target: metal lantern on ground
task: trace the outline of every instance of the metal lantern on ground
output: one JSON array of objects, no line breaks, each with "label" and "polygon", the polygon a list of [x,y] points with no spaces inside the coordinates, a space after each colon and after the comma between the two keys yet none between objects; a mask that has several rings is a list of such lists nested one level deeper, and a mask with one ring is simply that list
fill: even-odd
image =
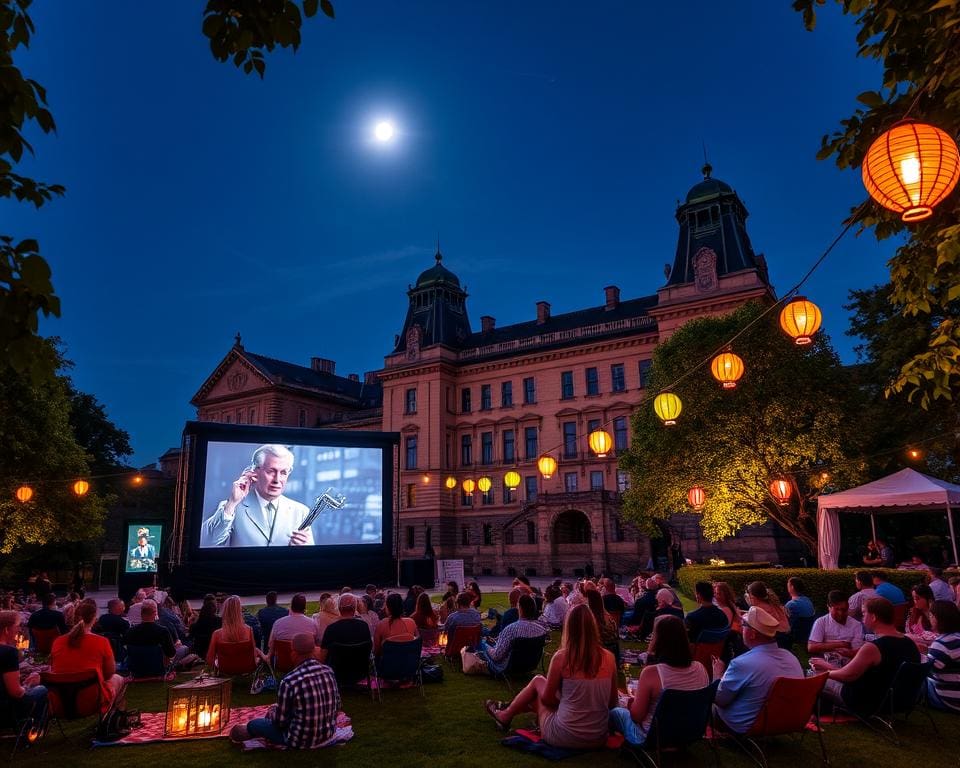
[{"label": "metal lantern on ground", "polygon": [[588,441],[590,449],[595,453],[598,458],[604,458],[612,448],[613,442],[611,435],[603,429],[597,429],[589,434]]},{"label": "metal lantern on ground", "polygon": [[731,352],[727,351],[721,353],[714,357],[711,366],[711,372],[715,379],[719,381],[724,389],[731,389],[736,387],[738,381],[742,376],[744,372],[744,364],[742,359],[737,355]]},{"label": "metal lantern on ground", "polygon": [[485,476],[480,478],[477,482],[477,487],[482,493],[486,493],[490,490],[492,486],[492,480],[488,477]]},{"label": "metal lantern on ground", "polygon": [[33,489],[29,486],[25,485],[17,488],[15,495],[18,501],[25,503],[29,501],[33,497],[34,493]]},{"label": "metal lantern on ground", "polygon": [[84,480],[78,480],[73,484],[72,489],[75,495],[79,497],[84,496],[88,492],[90,487],[88,482]]},{"label": "metal lantern on ground", "polygon": [[164,736],[184,737],[217,734],[221,732],[230,719],[232,682],[230,678],[213,678],[201,676],[195,680],[169,688],[164,731]]},{"label": "metal lantern on ground", "polygon": [[455,489],[457,485],[457,481],[455,477],[450,476],[445,479],[445,487],[449,490]]},{"label": "metal lantern on ground", "polygon": [[904,222],[920,221],[932,215],[933,208],[950,194],[960,178],[960,152],[954,139],[947,133],[932,125],[907,120],[898,123],[875,140],[866,153],[862,166],[862,180],[869,195],[883,207],[900,214]]},{"label": "metal lantern on ground", "polygon": [[813,336],[821,325],[822,317],[820,309],[813,303],[802,297],[796,297],[781,309],[779,320],[781,328],[792,337],[797,345],[803,345],[810,344]]},{"label": "metal lantern on ground", "polygon": [[688,496],[688,500],[692,508],[699,511],[703,508],[706,498],[705,490],[700,485],[694,485],[689,489]]},{"label": "metal lantern on ground", "polygon": [[785,505],[789,503],[792,491],[790,483],[787,479],[779,478],[770,483],[770,492],[779,505]]},{"label": "metal lantern on ground", "polygon": [[544,454],[538,459],[537,466],[544,479],[550,479],[556,471],[557,463],[555,459],[550,454]]},{"label": "metal lantern on ground", "polygon": [[518,472],[511,470],[504,475],[504,484],[508,489],[513,490],[517,488],[521,481],[521,477]]},{"label": "metal lantern on ground", "polygon": [[671,426],[676,424],[676,420],[682,409],[682,402],[678,396],[670,392],[665,392],[658,395],[654,401],[654,409],[657,415],[663,422],[665,426]]},{"label": "metal lantern on ground", "polygon": [[476,486],[476,482],[469,478],[464,480],[462,484],[462,488],[467,496],[471,496]]}]

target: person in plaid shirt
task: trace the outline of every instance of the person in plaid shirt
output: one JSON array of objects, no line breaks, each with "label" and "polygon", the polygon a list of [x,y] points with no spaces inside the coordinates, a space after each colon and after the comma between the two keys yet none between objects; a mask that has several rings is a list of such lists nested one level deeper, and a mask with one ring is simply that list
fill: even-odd
[{"label": "person in plaid shirt", "polygon": [[500,674],[507,668],[515,639],[541,637],[547,635],[547,629],[536,620],[537,612],[536,603],[530,595],[525,594],[520,596],[518,602],[519,620],[508,625],[500,632],[495,645],[491,645],[483,639],[477,653],[487,662],[491,674]]},{"label": "person in plaid shirt", "polygon": [[294,636],[292,643],[296,667],[281,680],[279,687],[277,704],[270,708],[265,718],[256,718],[247,723],[234,726],[229,735],[234,742],[241,742],[249,738],[263,738],[270,742],[298,749],[309,749],[321,746],[335,734],[337,717],[341,702],[333,670],[314,658],[314,637],[306,632]]}]

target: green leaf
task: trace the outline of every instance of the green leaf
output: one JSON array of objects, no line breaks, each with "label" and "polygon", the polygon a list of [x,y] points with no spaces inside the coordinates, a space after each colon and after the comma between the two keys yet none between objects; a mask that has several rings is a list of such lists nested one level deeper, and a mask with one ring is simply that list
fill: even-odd
[{"label": "green leaf", "polygon": [[315,16],[318,10],[319,6],[319,0],[304,0],[303,5],[303,11],[305,16],[309,18]]},{"label": "green leaf", "polygon": [[335,15],[334,8],[330,0],[320,0],[320,5],[321,9],[326,16],[331,19],[335,19]]},{"label": "green leaf", "polygon": [[873,91],[865,91],[857,96],[857,100],[872,109],[883,107],[886,102],[880,93]]}]

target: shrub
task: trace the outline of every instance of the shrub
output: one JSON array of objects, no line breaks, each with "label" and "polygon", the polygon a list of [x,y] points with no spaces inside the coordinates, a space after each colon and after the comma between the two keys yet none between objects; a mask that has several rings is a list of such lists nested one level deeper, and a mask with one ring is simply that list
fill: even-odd
[{"label": "shrub", "polygon": [[[735,567],[698,565],[684,566],[677,572],[681,591],[689,597],[693,598],[695,582],[702,580],[728,582],[737,596],[743,594],[749,584],[755,581],[761,581],[776,592],[783,603],[789,598],[786,585],[789,577],[801,577],[805,585],[807,596],[811,599],[819,614],[827,611],[827,594],[835,589],[849,595],[855,591],[854,575],[858,569],[823,570],[815,568],[744,568],[739,563]],[[916,571],[881,569],[886,573],[889,582],[899,587],[909,597],[911,586],[924,581],[924,574]]]}]

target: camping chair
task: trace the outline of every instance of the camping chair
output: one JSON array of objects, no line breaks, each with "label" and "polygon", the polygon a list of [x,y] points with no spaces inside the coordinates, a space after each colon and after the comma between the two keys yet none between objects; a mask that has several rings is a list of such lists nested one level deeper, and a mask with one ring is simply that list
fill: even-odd
[{"label": "camping chair", "polygon": [[377,699],[382,702],[381,681],[397,681],[412,680],[418,687],[421,696],[425,696],[421,673],[421,653],[423,642],[421,637],[416,639],[402,642],[390,640],[384,641],[379,659],[375,663],[375,669],[377,681]]},{"label": "camping chair", "polygon": [[253,673],[259,664],[253,645],[248,642],[241,641],[239,642],[217,642],[214,666],[218,675],[235,676]]},{"label": "camping chair", "polygon": [[98,633],[109,641],[115,660],[118,665],[125,664],[126,656],[126,648],[123,642],[123,636],[117,633],[109,632]]},{"label": "camping chair", "polygon": [[162,647],[158,645],[127,645],[126,649],[128,677],[135,682],[165,681],[174,674],[172,662],[168,664],[164,656]]},{"label": "camping chair", "polygon": [[327,650],[326,664],[332,668],[336,677],[337,683],[341,691],[346,687],[355,686],[365,679],[372,698],[374,693],[371,681],[376,675],[371,657],[372,641],[365,641],[358,643],[332,643]]},{"label": "camping chair", "polygon": [[802,742],[810,717],[814,718],[824,766],[828,766],[829,762],[823,738],[819,715],[819,698],[828,676],[824,673],[807,678],[776,678],[756,719],[748,732],[742,735],[733,735],[735,742],[762,768],[768,768],[767,757],[757,741],[780,735],[799,734]]},{"label": "camping chair", "polygon": [[36,653],[43,655],[49,655],[51,651],[54,640],[61,635],[57,627],[49,628],[30,628],[29,630],[33,647]]},{"label": "camping chair", "polygon": [[96,715],[98,728],[102,719],[107,713],[103,712],[103,703],[101,689],[101,676],[99,670],[84,670],[77,672],[61,673],[41,672],[41,684],[47,688],[48,694],[49,717],[57,723],[62,736],[65,736],[61,721],[81,719]]},{"label": "camping chair", "polygon": [[521,637],[514,638],[506,666],[502,672],[495,674],[496,678],[502,679],[507,685],[508,689],[512,692],[510,681],[511,676],[526,678],[530,677],[539,666],[543,672],[543,664],[544,650],[547,640],[547,634],[541,636],[525,638]]},{"label": "camping chair", "polygon": [[481,634],[481,625],[473,626],[459,626],[455,627],[453,633],[449,636],[445,654],[446,659],[452,663],[460,662],[462,647],[475,647],[479,645]]},{"label": "camping chair", "polygon": [[692,646],[693,659],[700,662],[705,668],[710,679],[713,679],[712,664],[712,657],[722,658],[730,627],[725,627],[721,629],[702,630]]},{"label": "camping chair", "polygon": [[25,711],[18,711],[17,703],[8,696],[1,696],[0,701],[0,731],[8,731],[14,738],[14,745],[10,757],[11,761],[21,745],[26,746],[35,742],[43,735],[45,723],[38,721],[35,713],[37,708],[35,700],[28,700],[31,706]]},{"label": "camping chair", "polygon": [[[907,662],[901,663],[888,689],[874,712],[867,714],[843,707],[839,708],[851,713],[872,729],[885,737],[897,746],[902,746],[894,728],[894,715],[903,713],[905,721],[915,707],[926,697],[926,680],[932,668],[932,660],[923,663]],[[922,710],[932,725],[935,733],[940,734],[937,725],[925,706]]]},{"label": "camping chair", "polygon": [[270,660],[276,676],[279,678],[291,671],[295,666],[293,655],[292,640],[273,640],[273,653]]},{"label": "camping chair", "polygon": [[[719,681],[715,681],[704,688],[692,691],[683,691],[672,689],[664,690],[657,703],[645,742],[641,745],[634,745],[624,741],[622,752],[630,755],[640,764],[659,768],[662,764],[662,751],[667,750],[681,749],[701,740],[704,736],[711,717],[712,707]],[[710,739],[710,746],[716,756],[714,745]],[[651,749],[655,751],[655,757],[649,753]]]}]

